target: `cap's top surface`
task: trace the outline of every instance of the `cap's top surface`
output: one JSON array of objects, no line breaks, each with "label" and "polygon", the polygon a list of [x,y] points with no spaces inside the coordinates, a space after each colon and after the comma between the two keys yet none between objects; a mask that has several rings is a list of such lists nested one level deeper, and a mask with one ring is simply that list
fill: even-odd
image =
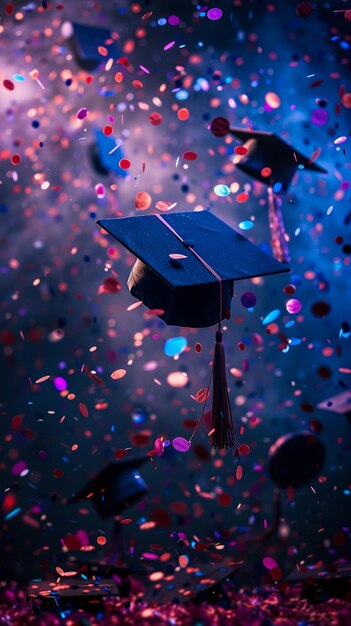
[{"label": "cap's top surface", "polygon": [[71,498],[71,503],[90,498],[100,514],[104,517],[121,511],[131,503],[135,501],[147,493],[147,488],[145,483],[138,470],[148,459],[147,457],[142,457],[138,458],[125,459],[115,463],[110,463]]},{"label": "cap's top surface", "polygon": [[[155,215],[126,218],[110,218],[99,220],[98,224],[106,230],[147,266],[151,268],[169,284],[176,288],[195,285],[207,285],[219,282],[192,252],[189,246],[219,275],[222,281],[243,279],[288,271],[289,268],[274,259],[208,211],[168,214],[161,216],[180,236],[183,242]],[[169,254],[179,254],[187,256],[175,262],[170,258]]]},{"label": "cap's top surface", "polygon": [[96,143],[92,155],[94,167],[98,170],[99,173],[107,174],[109,172],[113,172],[118,176],[127,177],[127,171],[122,169],[119,165],[119,161],[123,158],[123,152],[121,147],[117,144],[115,139],[111,136],[107,136],[100,130],[95,130]]},{"label": "cap's top surface", "polygon": [[286,191],[297,169],[306,170],[322,173],[326,173],[325,169],[321,167],[288,144],[276,134],[270,132],[246,130],[238,128],[231,128],[229,132],[242,142],[247,149],[247,153],[240,157],[236,157],[235,161],[238,167],[255,179],[265,184],[274,186],[277,182],[281,184],[281,188]]},{"label": "cap's top surface", "polygon": [[309,483],[318,473],[323,465],[326,453],[324,444],[316,437],[307,431],[290,433],[279,438],[271,447],[269,453],[269,471],[273,483],[282,488],[292,487],[297,488],[301,487]]},{"label": "cap's top surface", "polygon": [[93,69],[105,61],[105,57],[100,54],[98,48],[102,47],[106,48],[110,56],[118,57],[118,52],[115,40],[111,40],[111,32],[106,28],[74,22],[72,22],[73,33],[72,42],[75,54],[80,65],[85,68]]}]

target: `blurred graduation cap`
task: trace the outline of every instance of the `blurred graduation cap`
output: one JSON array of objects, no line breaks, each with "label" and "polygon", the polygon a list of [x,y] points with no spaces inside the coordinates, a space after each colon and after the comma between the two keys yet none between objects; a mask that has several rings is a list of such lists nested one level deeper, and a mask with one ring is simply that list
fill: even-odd
[{"label": "blurred graduation cap", "polygon": [[90,155],[93,167],[98,174],[106,176],[110,172],[120,177],[127,177],[127,171],[120,168],[119,163],[124,155],[121,146],[118,145],[112,136],[107,136],[100,130],[95,130],[95,140],[90,149]]},{"label": "blurred graduation cap", "polygon": [[100,517],[104,519],[121,513],[142,498],[148,493],[148,488],[144,480],[138,470],[148,459],[146,456],[141,458],[123,459],[118,462],[109,464],[70,499],[70,503],[91,499]]},{"label": "blurred graduation cap", "polygon": [[350,423],[351,421],[351,391],[349,390],[337,394],[333,396],[318,404],[317,408],[335,413],[340,414],[345,416]]},{"label": "blurred graduation cap", "polygon": [[325,460],[326,452],[325,446],[318,438],[307,431],[301,431],[299,432],[286,434],[278,439],[271,447],[269,453],[269,472],[272,482],[280,488],[285,488],[292,487],[296,489],[306,485],[317,476],[322,467]]},{"label": "blurred graduation cap", "polygon": [[211,131],[216,137],[221,137],[229,133],[243,143],[243,154],[236,155],[234,161],[236,167],[244,172],[254,179],[268,186],[268,192],[269,208],[268,212],[273,254],[279,260],[286,263],[290,260],[281,208],[281,200],[275,195],[281,191],[286,192],[295,173],[299,169],[322,173],[327,173],[324,169],[295,149],[274,133],[261,131],[247,130],[239,128],[230,128],[229,122],[225,118],[217,117],[211,122]]},{"label": "blurred graduation cap", "polygon": [[235,439],[226,377],[222,327],[220,322],[229,315],[235,280],[284,272],[290,269],[268,255],[208,211],[202,211],[123,218],[110,218],[98,220],[98,224],[108,232],[138,258],[127,281],[131,293],[168,324],[198,328],[218,324],[213,364],[212,418],[210,445],[220,448],[234,446]]},{"label": "blurred graduation cap", "polygon": [[351,561],[341,560],[335,563],[310,565],[300,566],[288,576],[287,581],[290,585],[302,585],[301,599],[306,599],[312,603],[324,602],[331,598],[342,598],[351,601]]},{"label": "blurred graduation cap", "polygon": [[[121,595],[120,591],[115,583],[112,579],[86,580],[79,577],[73,577],[61,578],[60,582],[54,581],[34,581],[27,587],[27,597],[29,601],[40,600],[42,607],[51,612],[59,612],[63,610],[78,609],[83,609],[95,613],[103,611],[105,598],[117,597]],[[34,613],[41,614],[41,610],[34,605],[33,608]]]},{"label": "blurred graduation cap", "polygon": [[99,46],[107,49],[109,56],[116,59],[120,56],[116,42],[112,37],[110,30],[92,25],[83,24],[75,22],[65,22],[62,26],[62,34],[65,39],[69,39],[71,47],[77,63],[83,69],[87,71],[92,71],[97,69],[101,63],[106,62],[106,57],[101,55],[98,50]]},{"label": "blurred graduation cap", "polygon": [[246,154],[235,158],[235,163],[238,168],[246,173],[252,178],[262,183],[272,187],[277,186],[277,191],[286,192],[297,169],[302,169],[322,173],[326,173],[325,169],[321,167],[288,144],[274,133],[261,131],[254,131],[237,128],[230,128],[230,133],[243,143],[243,147],[247,150]]}]

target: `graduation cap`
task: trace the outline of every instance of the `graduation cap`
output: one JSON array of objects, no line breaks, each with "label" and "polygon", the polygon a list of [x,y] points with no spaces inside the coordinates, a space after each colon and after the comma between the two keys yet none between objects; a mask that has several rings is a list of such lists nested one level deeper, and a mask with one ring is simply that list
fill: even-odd
[{"label": "graduation cap", "polygon": [[269,453],[269,473],[272,481],[280,488],[292,487],[296,489],[306,485],[317,476],[323,465],[326,455],[326,450],[324,444],[318,438],[307,431],[301,431],[299,432],[286,434],[278,439],[271,447]]},{"label": "graduation cap", "polygon": [[246,154],[237,156],[234,161],[237,167],[256,180],[269,186],[273,187],[277,184],[278,190],[286,192],[297,169],[302,169],[322,173],[326,173],[325,169],[321,167],[288,144],[274,133],[261,131],[254,131],[237,128],[230,128],[230,133],[238,139],[243,142],[243,147],[247,150]]},{"label": "graduation cap", "polygon": [[318,404],[317,408],[335,413],[344,415],[351,423],[351,391],[349,390],[337,394],[333,396]]},{"label": "graduation cap", "polygon": [[95,130],[95,140],[90,149],[90,155],[93,166],[97,173],[101,175],[107,176],[109,172],[111,172],[120,177],[127,177],[127,171],[120,168],[119,163],[124,155],[121,146],[118,145],[112,136],[107,136],[100,130]]},{"label": "graduation cap", "polygon": [[210,444],[216,447],[232,447],[235,443],[225,369],[225,362],[221,322],[229,313],[235,280],[284,272],[290,269],[268,255],[208,211],[202,211],[123,218],[107,218],[96,222],[138,258],[128,279],[129,291],[169,325],[185,326],[198,328],[218,324],[213,365],[212,423]]},{"label": "graduation cap", "polygon": [[92,25],[83,24],[75,22],[66,22],[63,26],[63,34],[68,36],[76,61],[81,68],[87,71],[92,71],[98,69],[96,68],[107,59],[99,53],[98,48],[101,47],[106,48],[110,57],[118,58],[120,55],[115,40],[112,38],[110,30]]},{"label": "graduation cap", "polygon": [[145,457],[131,459],[124,459],[116,463],[110,463],[71,498],[70,503],[91,499],[99,515],[104,519],[121,513],[147,494],[148,492],[148,487],[137,469],[149,459]]},{"label": "graduation cap", "polygon": [[[118,587],[112,579],[84,580],[79,577],[71,577],[63,578],[59,581],[33,581],[27,589],[27,597],[29,601],[40,600],[40,605],[45,609],[51,612],[59,612],[65,610],[71,610],[83,609],[93,613],[101,612],[104,608],[104,602],[106,598],[116,598],[121,595]],[[34,604],[33,608],[34,612],[41,612],[39,608]]]},{"label": "graduation cap", "polygon": [[215,136],[220,137],[230,133],[243,143],[243,154],[235,156],[234,162],[237,167],[254,179],[268,186],[268,198],[269,202],[268,215],[271,233],[272,249],[275,258],[287,264],[290,259],[285,230],[281,209],[281,200],[275,195],[281,191],[286,192],[297,169],[303,169],[321,173],[327,173],[324,169],[295,149],[274,133],[261,131],[248,130],[237,128],[230,128],[229,122],[224,118],[219,117],[214,119],[211,124],[211,131]]},{"label": "graduation cap", "polygon": [[302,585],[301,599],[306,599],[310,602],[316,604],[319,602],[324,602],[331,598],[342,598],[351,601],[351,561],[340,560],[339,562],[318,564],[314,565],[301,565],[288,576],[287,581],[290,585]]}]

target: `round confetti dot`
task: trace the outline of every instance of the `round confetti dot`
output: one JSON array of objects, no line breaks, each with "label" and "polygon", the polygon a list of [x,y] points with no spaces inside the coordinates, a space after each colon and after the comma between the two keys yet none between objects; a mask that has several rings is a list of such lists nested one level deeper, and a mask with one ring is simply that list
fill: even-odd
[{"label": "round confetti dot", "polygon": [[113,130],[112,126],[108,125],[106,125],[103,130],[104,135],[106,136],[110,136],[112,134]]},{"label": "round confetti dot", "polygon": [[245,203],[249,198],[249,194],[245,192],[241,193],[236,196],[236,201],[239,203]]},{"label": "round confetti dot", "polygon": [[3,80],[3,85],[7,90],[12,91],[15,89],[15,86],[13,82],[8,79],[4,79],[6,80]]},{"label": "round confetti dot", "polygon": [[186,349],[187,345],[187,339],[182,336],[179,337],[171,338],[166,341],[164,348],[164,352],[166,356],[173,357],[182,353]]},{"label": "round confetti dot", "polygon": [[149,119],[150,123],[154,126],[160,125],[162,123],[163,119],[163,118],[161,114],[157,112],[154,112],[149,115]]},{"label": "round confetti dot", "polygon": [[196,152],[188,151],[183,154],[183,158],[187,160],[196,160],[198,158],[198,154]]},{"label": "round confetti dot", "polygon": [[302,304],[299,300],[295,299],[290,299],[286,304],[286,310],[291,314],[296,314],[300,312],[302,308]]},{"label": "round confetti dot", "polygon": [[77,119],[82,120],[86,117],[88,113],[88,109],[84,107],[84,108],[79,109],[76,115]]},{"label": "round confetti dot", "polygon": [[119,166],[122,170],[126,170],[130,168],[131,164],[131,163],[128,159],[124,158],[122,158],[119,162]]},{"label": "round confetti dot", "polygon": [[186,555],[180,555],[178,561],[179,565],[181,568],[185,568],[188,566],[189,562],[189,557]]},{"label": "round confetti dot", "polygon": [[185,439],[181,437],[176,437],[178,438],[173,439],[172,444],[173,448],[179,452],[184,453],[188,452],[190,448],[191,444]]},{"label": "round confetti dot", "polygon": [[195,352],[200,353],[202,350],[202,345],[200,343],[196,343],[195,346]]},{"label": "round confetti dot", "polygon": [[243,146],[236,146],[234,149],[234,153],[239,156],[245,156],[248,152],[247,148],[246,148]]},{"label": "round confetti dot", "polygon": [[257,298],[255,294],[251,292],[246,292],[241,296],[240,300],[242,305],[246,308],[252,308],[256,305],[257,301]]},{"label": "round confetti dot", "polygon": [[221,197],[225,197],[229,195],[230,193],[230,189],[227,185],[221,184],[214,186],[214,192],[217,196]]},{"label": "round confetti dot", "polygon": [[133,83],[133,86],[137,88],[141,88],[143,87],[143,83],[139,80],[133,80],[132,85]]},{"label": "round confetti dot", "polygon": [[319,109],[314,110],[311,115],[311,120],[314,124],[318,126],[322,126],[326,124],[328,122],[329,116],[328,112],[324,109]]},{"label": "round confetti dot", "polygon": [[218,504],[224,507],[230,506],[230,505],[232,502],[232,497],[228,494],[224,493],[220,493],[218,497]]},{"label": "round confetti dot", "polygon": [[213,135],[217,137],[222,137],[228,134],[230,130],[230,125],[229,121],[225,118],[220,116],[213,119],[210,126],[210,129]]},{"label": "round confetti dot", "polygon": [[97,183],[99,184],[95,185],[95,192],[97,196],[99,199],[103,199],[105,197],[106,193],[106,191],[104,185],[101,183]]},{"label": "round confetti dot", "polygon": [[117,369],[111,373],[111,378],[114,380],[118,380],[122,378],[126,375],[126,370],[124,369]]},{"label": "round confetti dot", "polygon": [[330,304],[324,301],[316,301],[311,307],[311,312],[315,317],[319,317],[321,318],[325,317],[330,313],[331,309]]},{"label": "round confetti dot", "polygon": [[62,478],[64,474],[64,472],[60,469],[57,469],[53,470],[53,476],[57,479]]},{"label": "round confetti dot", "polygon": [[207,11],[206,17],[212,21],[216,21],[222,18],[222,13],[221,9],[217,8],[213,8]]},{"label": "round confetti dot", "polygon": [[13,165],[17,165],[21,162],[21,158],[19,154],[14,154],[11,158],[11,162]]},{"label": "round confetti dot", "polygon": [[276,93],[272,92],[268,92],[265,96],[265,101],[268,106],[272,109],[276,109],[280,107],[281,103],[281,101],[279,97]]},{"label": "round confetti dot", "polygon": [[313,12],[313,7],[310,2],[301,2],[297,5],[296,10],[296,15],[299,17],[304,18],[308,18]]},{"label": "round confetti dot", "polygon": [[238,449],[239,450],[239,454],[245,456],[249,455],[250,451],[250,447],[246,444],[241,444]]},{"label": "round confetti dot", "polygon": [[136,194],[135,203],[135,208],[138,210],[143,211],[149,209],[152,203],[152,198],[150,194],[146,192],[139,192]]},{"label": "round confetti dot", "polygon": [[267,167],[263,167],[261,171],[261,176],[264,178],[266,178],[270,176],[272,172],[271,168]]},{"label": "round confetti dot", "polygon": [[118,449],[114,454],[115,459],[119,460],[124,459],[127,453],[125,449]]},{"label": "round confetti dot", "polygon": [[263,564],[267,569],[271,570],[276,567],[277,567],[277,563],[276,562],[273,558],[269,557],[264,557],[263,560]]},{"label": "round confetti dot", "polygon": [[[345,93],[342,98],[341,101],[344,107],[350,109],[351,107],[351,92],[347,92],[349,93]],[[350,12],[351,14],[351,11]]]},{"label": "round confetti dot", "polygon": [[97,543],[100,545],[105,545],[106,543],[106,537],[101,535],[97,537]]},{"label": "round confetti dot", "polygon": [[187,108],[181,108],[180,110],[179,108],[177,115],[179,120],[181,121],[185,121],[189,119],[190,115],[190,114]]},{"label": "round confetti dot", "polygon": [[254,223],[250,220],[247,220],[240,222],[239,225],[238,225],[241,230],[249,230],[253,228],[254,227]]},{"label": "round confetti dot", "polygon": [[171,387],[180,388],[185,387],[188,383],[188,375],[184,372],[174,371],[176,372],[171,372],[167,377],[167,382]]}]

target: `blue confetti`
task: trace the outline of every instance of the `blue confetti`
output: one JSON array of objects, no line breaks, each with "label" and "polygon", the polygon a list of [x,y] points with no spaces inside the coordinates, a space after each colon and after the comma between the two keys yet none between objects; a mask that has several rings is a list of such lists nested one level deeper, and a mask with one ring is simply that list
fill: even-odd
[{"label": "blue confetti", "polygon": [[246,220],[239,223],[239,228],[243,230],[249,230],[253,228],[254,227],[254,223],[250,220]]},{"label": "blue confetti", "polygon": [[214,186],[214,191],[217,196],[221,197],[225,197],[229,195],[230,193],[230,189],[227,185],[221,184]]},{"label": "blue confetti", "polygon": [[7,520],[11,519],[17,515],[21,510],[21,509],[19,506],[11,511],[5,516],[5,520]]},{"label": "blue confetti", "polygon": [[167,340],[164,347],[164,352],[166,356],[172,357],[180,354],[186,349],[187,345],[187,339],[181,336],[179,337],[175,337]]},{"label": "blue confetti", "polygon": [[274,321],[278,318],[280,314],[280,310],[276,309],[275,309],[266,315],[262,322],[263,325],[266,325]]}]

